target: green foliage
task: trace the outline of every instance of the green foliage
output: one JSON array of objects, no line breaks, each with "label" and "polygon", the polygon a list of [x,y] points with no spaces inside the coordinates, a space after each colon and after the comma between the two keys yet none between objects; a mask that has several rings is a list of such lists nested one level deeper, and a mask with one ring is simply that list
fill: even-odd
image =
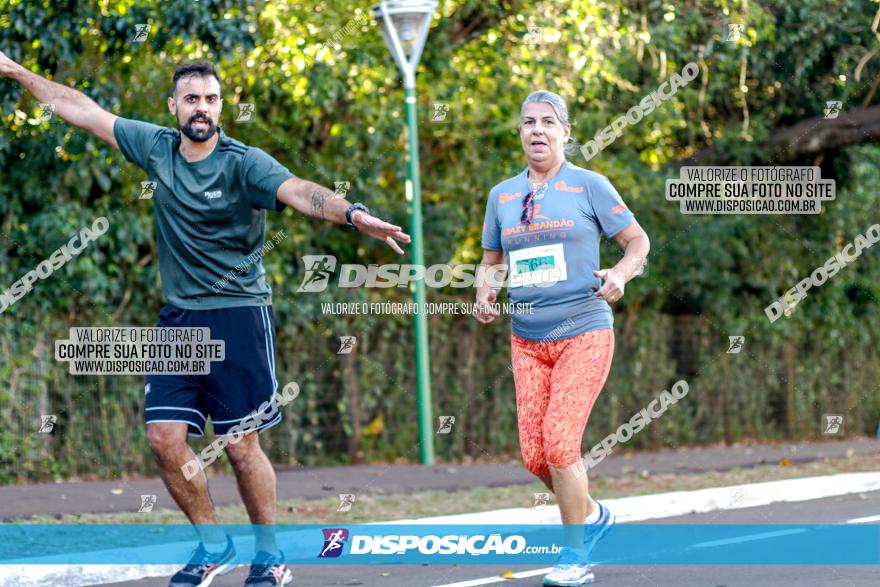
[{"label": "green foliage", "polygon": [[[821,413],[848,413],[847,433],[872,433],[880,416],[877,344],[878,251],[870,250],[801,302],[793,316],[768,325],[762,309],[876,221],[879,148],[866,146],[828,152],[819,160],[824,176],[837,179],[837,198],[818,216],[684,216],[662,196],[671,165],[712,144],[724,162],[773,165],[776,154],[763,143],[773,131],[821,114],[826,100],[842,100],[846,111],[872,104],[880,57],[867,61],[856,80],[855,70],[877,39],[869,28],[878,4],[867,0],[735,1],[518,1],[444,0],[439,8],[419,70],[419,112],[425,246],[427,263],[478,262],[485,197],[492,186],[525,166],[515,126],[521,101],[529,92],[546,87],[569,99],[573,138],[583,143],[689,62],[698,62],[702,74],[587,164],[578,153],[571,161],[609,176],[652,239],[648,276],[632,281],[616,310],[617,352],[608,384],[590,419],[584,447],[598,441],[680,376],[692,383],[689,396],[630,443],[636,447],[818,435]],[[272,154],[298,175],[323,184],[351,181],[350,199],[363,201],[384,217],[407,226],[405,129],[399,76],[375,25],[348,27],[369,5],[338,2],[218,2],[103,0],[61,3],[0,0],[0,49],[37,73],[78,88],[116,114],[173,126],[165,105],[172,70],[183,61],[215,58],[224,77],[224,127],[229,134]],[[155,472],[144,437],[140,378],[72,377],[52,357],[53,342],[75,325],[153,325],[162,300],[150,201],[136,199],[145,175],[96,139],[57,120],[38,122],[38,103],[15,82],[0,79],[0,287],[7,287],[101,214],[111,219],[109,232],[0,316],[0,481]],[[408,291],[330,291],[321,295],[298,295],[302,254],[332,253],[342,262],[400,262],[386,245],[288,212],[270,217],[267,235],[283,228],[291,235],[264,259],[275,293],[279,383],[296,380],[303,391],[282,424],[265,435],[274,462],[330,463],[359,458],[349,450],[356,399],[364,459],[418,459],[411,324],[407,317],[337,317],[321,314],[321,301],[408,301]],[[434,415],[454,415],[461,434],[437,437],[438,455],[447,459],[518,453],[507,321],[483,328],[468,317],[435,316],[430,325]],[[360,344],[353,368],[357,390],[348,385],[336,349],[341,334],[358,334]],[[35,431],[42,409],[60,415],[57,434],[42,439]],[[429,291],[429,301],[471,301],[473,291]],[[451,103],[451,121],[440,125],[430,121],[433,102]],[[743,353],[726,355],[728,335],[746,335]],[[255,103],[254,122],[234,121],[241,102]],[[729,23],[747,24],[742,40],[724,42]],[[147,43],[131,42],[139,23],[152,26]],[[614,243],[604,243],[603,267],[621,255]],[[543,28],[539,45],[524,43],[528,27]]]}]

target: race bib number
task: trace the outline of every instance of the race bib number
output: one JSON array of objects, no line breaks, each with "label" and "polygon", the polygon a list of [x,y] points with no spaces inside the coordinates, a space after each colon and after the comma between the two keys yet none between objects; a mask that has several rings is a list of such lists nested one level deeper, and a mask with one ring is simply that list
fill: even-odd
[{"label": "race bib number", "polygon": [[564,253],[563,244],[537,246],[510,252],[509,256],[510,268],[510,288],[535,285],[547,287],[567,279],[567,271]]}]

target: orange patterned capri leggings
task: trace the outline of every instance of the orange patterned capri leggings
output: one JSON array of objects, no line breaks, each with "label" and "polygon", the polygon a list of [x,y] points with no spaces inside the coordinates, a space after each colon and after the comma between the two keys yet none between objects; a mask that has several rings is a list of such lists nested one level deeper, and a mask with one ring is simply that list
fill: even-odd
[{"label": "orange patterned capri leggings", "polygon": [[592,408],[605,383],[611,366],[614,348],[614,330],[609,328],[590,331],[571,338],[546,342],[528,340],[511,333],[512,363],[515,381],[520,446],[526,468],[538,477],[550,477],[548,465],[558,468],[570,466],[580,460],[582,437]]}]

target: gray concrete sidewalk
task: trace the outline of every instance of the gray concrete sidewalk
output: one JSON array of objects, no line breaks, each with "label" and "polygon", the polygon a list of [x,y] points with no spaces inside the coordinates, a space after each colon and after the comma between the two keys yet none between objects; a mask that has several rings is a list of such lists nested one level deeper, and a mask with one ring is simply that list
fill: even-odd
[{"label": "gray concrete sidewalk", "polygon": [[[463,465],[448,464],[431,466],[411,465],[371,465],[328,467],[277,467],[278,499],[313,499],[337,496],[341,493],[370,493],[403,494],[428,490],[454,490],[479,486],[488,487],[528,483],[536,480],[519,463]],[[691,448],[653,452],[635,452],[627,459],[622,453],[609,456],[590,472],[591,477],[615,477],[630,472],[648,471],[652,474],[674,473],[683,474],[711,471],[721,471],[778,462],[786,457],[794,464],[826,458],[844,457],[851,448],[855,455],[880,453],[880,441],[871,438],[822,442],[786,443],[767,445]],[[159,478],[140,480],[54,483],[0,487],[0,519],[5,521],[37,514],[50,515],[111,512],[136,512],[140,506],[142,493],[157,495],[156,507],[177,508]],[[240,503],[234,476],[224,475],[210,478],[210,491],[216,505]]]}]

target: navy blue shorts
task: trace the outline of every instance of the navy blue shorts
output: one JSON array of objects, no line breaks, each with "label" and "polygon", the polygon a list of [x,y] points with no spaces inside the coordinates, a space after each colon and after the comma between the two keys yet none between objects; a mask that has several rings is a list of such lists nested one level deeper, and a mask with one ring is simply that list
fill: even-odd
[{"label": "navy blue shorts", "polygon": [[[189,436],[203,436],[206,422],[210,416],[216,436],[226,435],[231,428],[258,411],[260,406],[274,397],[278,384],[275,375],[274,333],[275,329],[274,314],[271,306],[250,306],[205,310],[188,310],[165,304],[160,313],[157,327],[210,327],[210,339],[225,341],[225,360],[211,362],[210,373],[206,375],[147,375],[145,390],[145,420],[147,424],[154,422],[187,422]],[[272,418],[262,420],[257,430],[269,428],[281,421],[281,409]]]}]

